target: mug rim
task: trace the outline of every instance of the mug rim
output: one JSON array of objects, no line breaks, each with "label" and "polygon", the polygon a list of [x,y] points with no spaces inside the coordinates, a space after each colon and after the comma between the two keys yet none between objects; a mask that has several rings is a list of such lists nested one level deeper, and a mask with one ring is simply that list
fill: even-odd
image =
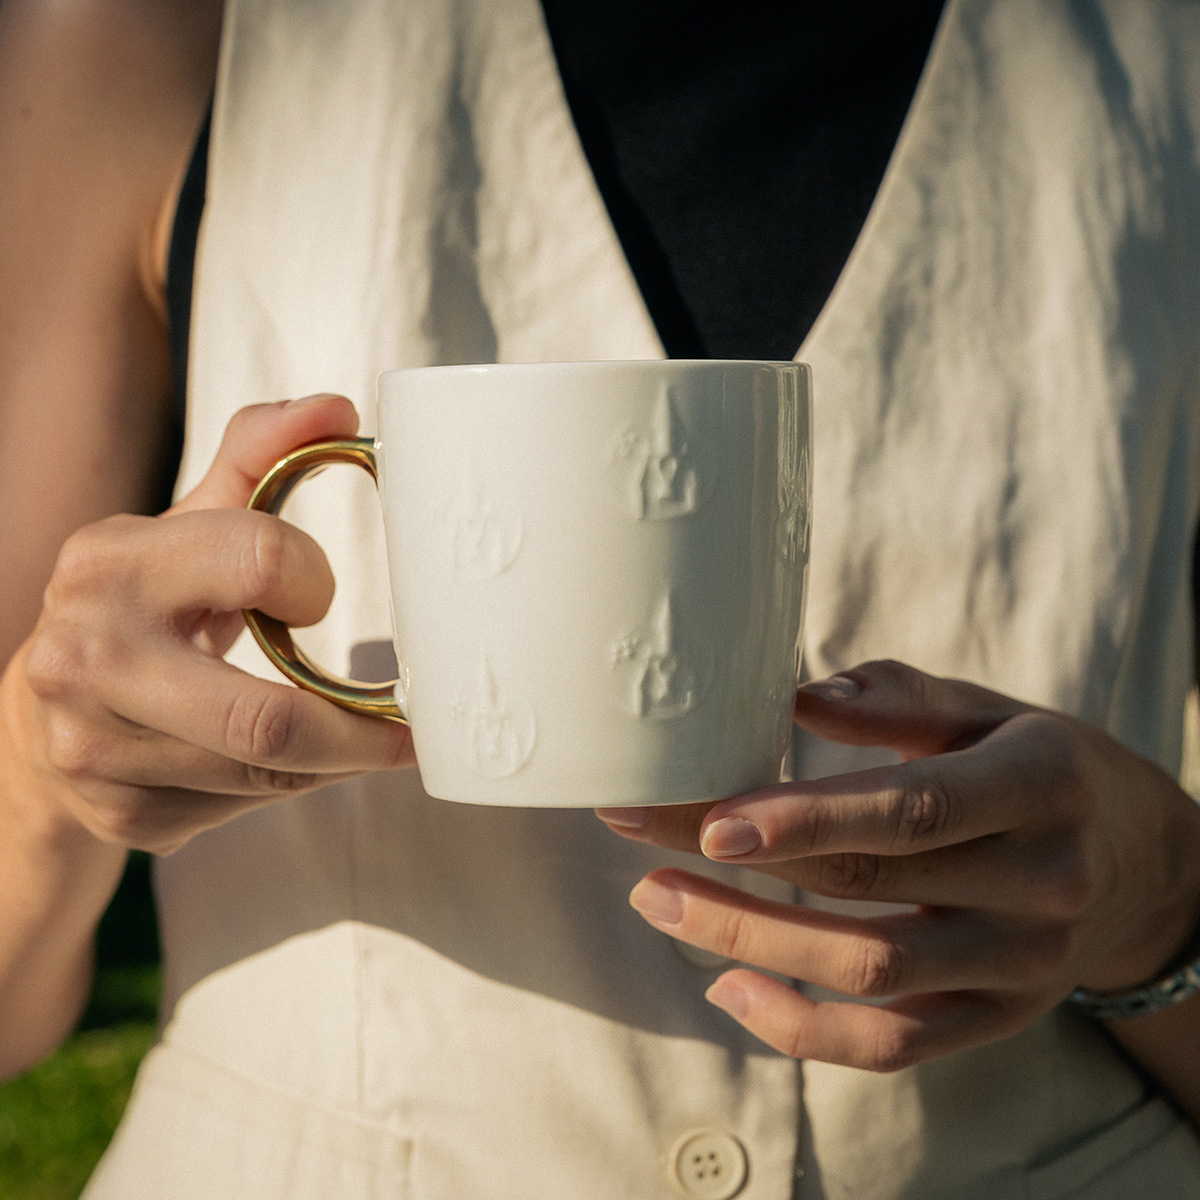
[{"label": "mug rim", "polygon": [[679,372],[701,368],[749,368],[777,370],[790,368],[806,372],[812,371],[808,363],[797,360],[679,358],[681,359],[575,360],[462,364],[443,364],[393,368],[379,372],[378,381],[397,376],[452,374],[524,374],[549,373],[565,370],[599,373],[607,371],[651,370]]}]

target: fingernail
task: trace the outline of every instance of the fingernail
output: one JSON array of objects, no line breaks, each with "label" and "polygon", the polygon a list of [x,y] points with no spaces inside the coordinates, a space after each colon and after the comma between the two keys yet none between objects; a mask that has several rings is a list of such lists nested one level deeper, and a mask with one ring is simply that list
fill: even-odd
[{"label": "fingernail", "polygon": [[809,682],[801,686],[799,690],[828,701],[846,701],[854,698],[862,692],[862,685],[850,676],[837,674],[824,679]]},{"label": "fingernail", "polygon": [[329,400],[332,397],[327,393],[320,393],[286,400],[282,402],[281,408],[293,409],[304,408],[322,403]]},{"label": "fingernail", "polygon": [[723,976],[710,985],[705,994],[705,998],[711,1003],[724,1011],[736,1020],[743,1020],[748,1010],[748,998],[744,989],[736,983]]},{"label": "fingernail", "polygon": [[634,830],[645,828],[650,822],[653,810],[649,807],[622,807],[620,808],[601,808],[594,810],[596,816],[607,824],[618,828]]},{"label": "fingernail", "polygon": [[642,916],[657,924],[676,925],[681,921],[683,914],[683,898],[680,892],[652,880],[644,879],[634,887],[629,897],[630,903]]},{"label": "fingernail", "polygon": [[707,857],[721,859],[743,856],[759,849],[763,841],[761,831],[752,823],[740,817],[727,817],[715,821],[706,828],[701,838],[701,850]]}]

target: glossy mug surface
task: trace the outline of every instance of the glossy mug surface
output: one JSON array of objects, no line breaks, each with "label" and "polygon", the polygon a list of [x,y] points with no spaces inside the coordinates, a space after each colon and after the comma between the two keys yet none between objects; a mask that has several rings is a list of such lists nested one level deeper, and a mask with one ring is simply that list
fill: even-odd
[{"label": "glossy mug surface", "polygon": [[425,788],[436,797],[484,804],[572,807],[683,802],[723,797],[777,781],[789,739],[806,584],[810,531],[811,391],[809,368],[793,363],[677,360],[437,367],[387,372],[379,378],[378,437],[323,456],[319,445],[290,455],[267,476],[252,504],[277,512],[287,491],[312,467],[342,456],[377,474],[384,517],[400,678],[393,687],[347,687],[298,654],[282,626],[251,613],[251,627],[272,658],[298,682],[345,704],[410,722]]}]

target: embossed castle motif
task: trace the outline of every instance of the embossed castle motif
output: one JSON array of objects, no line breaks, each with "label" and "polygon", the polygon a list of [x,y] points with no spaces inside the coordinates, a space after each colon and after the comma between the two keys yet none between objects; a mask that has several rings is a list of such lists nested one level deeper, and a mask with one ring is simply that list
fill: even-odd
[{"label": "embossed castle motif", "polygon": [[689,447],[688,433],[669,388],[664,387],[656,400],[648,428],[633,428],[626,430],[621,439],[621,454],[632,462],[633,468],[627,482],[634,515],[641,520],[669,520],[690,515],[698,510],[712,487],[713,479],[702,476],[701,469]]},{"label": "embossed castle motif", "polygon": [[655,720],[672,720],[688,714],[701,704],[712,680],[714,656],[710,648],[688,639],[681,628],[673,598],[668,594],[658,604],[648,626],[622,637],[610,649],[610,661],[614,670],[629,669],[630,676],[622,685],[624,706],[637,717]]},{"label": "embossed castle motif", "polygon": [[536,720],[532,709],[527,703],[505,696],[497,684],[490,666],[484,656],[474,691],[469,697],[460,697],[453,705],[453,715],[465,723],[468,758],[473,770],[485,778],[504,778],[514,774],[527,764],[532,756],[536,740]]},{"label": "embossed castle motif", "polygon": [[468,460],[461,493],[454,504],[438,513],[449,518],[451,560],[456,574],[462,579],[479,580],[495,577],[508,569],[517,558],[523,538],[523,523],[520,509],[500,502],[478,481],[478,470],[473,460]]}]

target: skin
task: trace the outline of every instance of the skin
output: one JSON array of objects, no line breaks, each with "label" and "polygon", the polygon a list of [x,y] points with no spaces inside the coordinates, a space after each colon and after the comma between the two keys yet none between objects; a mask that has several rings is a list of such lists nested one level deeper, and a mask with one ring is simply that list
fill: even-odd
[{"label": "skin", "polygon": [[304,625],[321,617],[333,592],[324,556],[308,538],[275,517],[241,511],[253,485],[274,459],[303,441],[353,434],[358,416],[344,397],[249,409],[233,421],[215,464],[198,488],[162,517],[145,517],[156,488],[170,398],[165,297],[167,241],[180,183],[213,85],[221,5],[190,0],[104,0],[66,5],[44,0],[6,0],[0,7],[0,273],[0,540],[6,551],[0,578],[0,642],[6,667],[0,682],[0,1077],[13,1075],[47,1055],[70,1030],[88,993],[95,927],[118,882],[129,847],[170,854],[194,835],[255,807],[355,773],[411,764],[411,741],[401,727],[344,712],[286,686],[252,679],[221,662],[249,604]]},{"label": "skin", "polygon": [[[1200,809],[1167,774],[1082,721],[1016,701],[961,681],[935,678],[898,663],[876,661],[799,689],[797,722],[822,737],[848,744],[891,747],[903,758],[899,765],[771,788],[714,805],[600,810],[599,816],[624,837],[752,867],[822,896],[914,904],[912,912],[862,919],[758,900],[684,871],[656,870],[635,886],[630,901],[650,924],[682,940],[749,964],[885,1005],[813,1001],[783,984],[744,968],[726,971],[710,987],[707,998],[783,1053],[887,1072],[1017,1033],[1081,986],[1100,992],[1122,992],[1160,977],[1189,941],[1200,917]],[[1162,1083],[1193,1123],[1200,1125],[1200,1000],[1193,999],[1157,1015],[1107,1023],[1120,1044]]]},{"label": "skin", "polygon": [[[352,434],[357,417],[344,397],[248,408],[235,419],[207,478],[164,516],[149,517],[170,403],[164,293],[167,236],[182,175],[212,86],[221,6],[196,0],[4,0],[0,16],[0,428],[1,660],[0,697],[0,1076],[15,1074],[51,1051],[75,1022],[88,988],[94,932],[132,846],[164,854],[241,813],[352,774],[412,763],[411,741],[403,727],[347,713],[292,688],[248,677],[221,661],[249,605],[301,626],[323,614],[333,587],[320,549],[285,522],[242,510],[254,482],[281,453],[308,440]],[[650,922],[697,945],[861,996],[894,995],[886,1006],[819,1005],[749,969],[725,973],[709,997],[782,1051],[884,1071],[1016,1032],[1080,984],[1119,990],[1157,975],[1189,938],[1200,910],[1200,817],[1172,780],[1092,728],[959,682],[932,679],[897,664],[872,664],[800,691],[796,719],[827,738],[895,747],[907,761],[898,768],[779,788],[705,807],[604,813],[621,835],[747,864],[824,894],[905,900],[922,906],[912,917],[836,919],[793,905],[769,905],[678,871],[653,872],[632,898]],[[1200,1119],[1200,1001],[1114,1028],[1113,1032],[1194,1119]],[[737,841],[757,829],[758,850]]]}]

